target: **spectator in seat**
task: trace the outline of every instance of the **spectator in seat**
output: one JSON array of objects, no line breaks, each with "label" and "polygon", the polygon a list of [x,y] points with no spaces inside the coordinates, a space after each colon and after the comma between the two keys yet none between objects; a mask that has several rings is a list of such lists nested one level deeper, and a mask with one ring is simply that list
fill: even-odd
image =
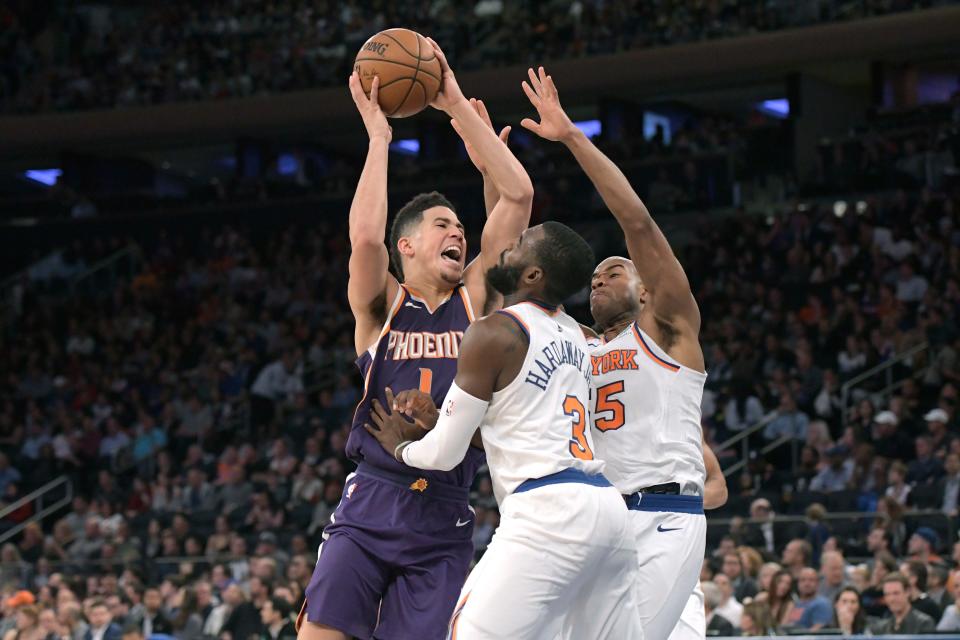
[{"label": "spectator in seat", "polygon": [[942,562],[942,558],[936,553],[940,543],[939,536],[936,531],[929,527],[924,526],[917,529],[909,539],[907,553],[911,560],[916,560],[924,564],[928,564],[934,562]]},{"label": "spectator in seat", "polygon": [[163,610],[163,600],[160,591],[155,588],[147,588],[144,592],[143,601],[144,613],[141,627],[143,636],[148,638],[154,634],[170,634],[174,631],[172,625]]},{"label": "spectator in seat", "polygon": [[846,577],[846,563],[842,554],[837,551],[824,551],[821,557],[820,566],[821,579],[817,594],[824,598],[833,603],[840,591],[848,585]]},{"label": "spectator in seat", "polygon": [[867,549],[873,558],[870,562],[871,569],[877,561],[878,557],[884,554],[890,555],[891,538],[887,530],[881,526],[873,526],[870,531],[867,537]]},{"label": "spectator in seat", "polygon": [[261,640],[295,640],[298,635],[290,618],[291,606],[289,602],[283,598],[274,596],[266,601],[261,610],[261,619],[263,626],[263,631],[261,635]]},{"label": "spectator in seat", "polygon": [[721,636],[733,636],[735,632],[732,623],[724,617],[716,612],[716,610],[723,598],[720,588],[712,581],[706,581],[701,584],[701,588],[704,594],[704,602],[706,625],[706,629],[709,634]]},{"label": "spectator in seat", "polygon": [[232,583],[223,594],[224,601],[231,608],[219,636],[220,640],[237,640],[248,639],[253,635],[260,635],[262,624],[256,608],[250,603],[238,585]]},{"label": "spectator in seat", "polygon": [[812,547],[808,541],[801,539],[793,539],[784,548],[781,561],[782,566],[793,575],[797,580],[801,571],[810,565],[812,561]]},{"label": "spectator in seat", "polygon": [[890,466],[888,473],[888,486],[884,495],[893,499],[901,506],[905,506],[911,490],[911,486],[906,481],[907,467],[903,462],[896,460]]},{"label": "spectator in seat", "polygon": [[887,576],[883,581],[883,588],[884,600],[889,611],[890,616],[874,624],[871,630],[876,635],[904,634],[902,635],[932,633],[935,629],[935,623],[929,616],[914,609],[911,605],[909,598],[909,584],[907,578],[897,572]]},{"label": "spectator in seat", "polygon": [[940,492],[942,496],[941,508],[944,514],[952,517],[958,515],[958,507],[960,507],[960,455],[953,453],[949,453],[945,459],[944,467],[945,473],[939,482]]},{"label": "spectator in seat", "polygon": [[753,521],[748,526],[744,542],[748,545],[772,554],[776,547],[774,519],[775,515],[770,502],[765,498],[758,498],[750,504],[750,516]]},{"label": "spectator in seat", "polygon": [[787,391],[782,394],[776,417],[763,429],[763,435],[766,440],[773,441],[785,436],[801,441],[806,439],[809,417],[803,412],[799,410],[791,392]]},{"label": "spectator in seat", "polygon": [[935,408],[924,415],[924,419],[927,427],[927,434],[929,438],[934,457],[940,460],[945,460],[947,453],[950,451],[952,442],[957,438],[946,429],[949,422],[949,416],[942,408]]},{"label": "spectator in seat", "polygon": [[944,613],[937,625],[936,630],[941,632],[960,631],[960,569],[955,569],[952,573],[951,577],[952,583],[952,601],[945,609]]},{"label": "spectator in seat", "polygon": [[817,492],[827,492],[842,491],[849,488],[852,480],[854,467],[853,460],[848,457],[850,452],[848,447],[843,444],[838,444],[827,450],[828,465],[821,470],[810,482],[810,491]]},{"label": "spectator in seat", "polygon": [[785,570],[780,570],[771,578],[770,587],[765,599],[769,606],[776,626],[782,627],[788,623],[793,609],[794,585],[795,581],[792,574]]},{"label": "spectator in seat", "polygon": [[824,598],[817,595],[819,577],[815,569],[807,567],[799,572],[797,583],[797,592],[798,596],[793,609],[789,618],[789,626],[800,629],[815,631],[825,626],[831,622],[833,614],[832,603]]},{"label": "spectator in seat", "polygon": [[907,580],[909,585],[908,594],[912,607],[916,610],[926,614],[935,622],[939,621],[942,614],[942,610],[939,605],[930,598],[926,592],[928,571],[925,563],[920,561],[912,560],[901,564],[900,572]]},{"label": "spectator in seat", "polygon": [[83,640],[121,640],[121,630],[119,626],[112,621],[110,612],[104,601],[99,599],[92,602],[88,612],[89,626]]},{"label": "spectator in seat", "polygon": [[740,555],[737,551],[726,553],[723,558],[722,571],[729,579],[734,590],[734,595],[737,600],[742,602],[747,598],[753,598],[757,593],[757,585],[750,577],[746,575]]},{"label": "spectator in seat", "polygon": [[862,606],[859,592],[855,588],[847,586],[840,590],[834,602],[834,615],[832,627],[840,629],[844,635],[862,635],[867,631],[866,616]]},{"label": "spectator in seat", "polygon": [[754,601],[744,605],[740,626],[741,628],[741,636],[752,637],[765,637],[777,634],[777,628],[769,607],[766,602],[758,602]]},{"label": "spectator in seat", "polygon": [[909,438],[897,428],[899,420],[893,411],[882,411],[874,416],[871,437],[876,455],[889,459],[899,459],[911,446]]},{"label": "spectator in seat", "polygon": [[14,628],[10,629],[3,637],[3,640],[44,640],[44,630],[39,623],[39,610],[37,606],[32,604],[28,604],[17,607],[14,614]]},{"label": "spectator in seat", "polygon": [[720,572],[714,576],[713,583],[719,588],[721,595],[721,599],[715,610],[717,614],[725,618],[733,624],[734,619],[739,623],[743,609],[743,605],[735,598],[731,581],[724,573]]},{"label": "spectator in seat", "polygon": [[941,462],[934,457],[930,438],[924,434],[915,439],[916,458],[909,465],[905,481],[913,485],[934,482],[940,479],[945,474]]},{"label": "spectator in seat", "polygon": [[926,593],[942,612],[954,601],[952,595],[947,589],[947,581],[949,577],[949,573],[946,567],[939,563],[932,563],[927,565],[927,569],[928,573],[927,578]]}]

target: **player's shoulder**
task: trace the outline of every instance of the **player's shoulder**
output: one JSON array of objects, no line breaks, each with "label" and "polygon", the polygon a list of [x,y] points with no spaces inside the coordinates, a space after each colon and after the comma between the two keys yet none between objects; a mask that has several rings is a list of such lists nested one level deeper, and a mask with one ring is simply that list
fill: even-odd
[{"label": "player's shoulder", "polygon": [[528,345],[530,333],[528,325],[518,314],[512,313],[507,309],[501,309],[479,319],[472,324],[464,336],[464,342],[470,346],[493,350],[514,347],[519,344]]}]

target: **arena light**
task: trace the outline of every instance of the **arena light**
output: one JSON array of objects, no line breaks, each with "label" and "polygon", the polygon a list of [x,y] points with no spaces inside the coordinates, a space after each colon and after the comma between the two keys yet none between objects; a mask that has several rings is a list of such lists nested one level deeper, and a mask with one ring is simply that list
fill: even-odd
[{"label": "arena light", "polygon": [[602,133],[602,122],[598,119],[594,119],[590,120],[576,121],[573,124],[585,134],[588,138],[592,138],[598,136]]},{"label": "arena light", "polygon": [[278,156],[277,161],[277,174],[284,176],[291,176],[296,174],[299,169],[300,163],[294,154],[289,153],[285,153]]},{"label": "arena light", "polygon": [[29,180],[49,186],[53,186],[62,174],[62,170],[58,168],[51,168],[47,169],[36,169],[26,170],[23,175]]},{"label": "arena light", "polygon": [[402,155],[417,156],[420,150],[420,143],[418,139],[401,139],[392,142],[389,147],[391,151]]},{"label": "arena light", "polygon": [[789,99],[785,98],[763,100],[755,106],[759,111],[765,114],[778,119],[785,119],[789,117],[790,113],[790,106]]},{"label": "arena light", "polygon": [[842,218],[845,214],[847,210],[848,206],[846,201],[839,200],[834,203],[833,207],[834,215],[838,218]]},{"label": "arena light", "polygon": [[856,203],[856,213],[859,215],[863,215],[867,212],[868,206],[865,201],[861,200]]}]

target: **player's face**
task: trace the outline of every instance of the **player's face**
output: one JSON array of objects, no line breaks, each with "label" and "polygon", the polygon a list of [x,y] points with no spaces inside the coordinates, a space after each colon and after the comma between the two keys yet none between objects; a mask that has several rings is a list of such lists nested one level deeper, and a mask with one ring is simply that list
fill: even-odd
[{"label": "player's face", "polygon": [[636,315],[642,307],[646,293],[631,261],[622,258],[612,257],[601,262],[594,271],[591,284],[590,306],[592,315],[596,323],[603,327],[613,319],[628,313]]},{"label": "player's face", "polygon": [[531,248],[541,232],[538,226],[524,231],[515,244],[501,253],[498,264],[489,269],[486,275],[487,281],[495,290],[503,295],[511,295],[518,290],[525,271],[532,263],[533,256]]},{"label": "player's face", "polygon": [[457,284],[462,280],[466,256],[466,243],[463,226],[453,211],[445,207],[438,206],[425,210],[417,232],[410,240],[414,253],[414,258],[433,272],[439,274],[440,278],[449,284]]}]

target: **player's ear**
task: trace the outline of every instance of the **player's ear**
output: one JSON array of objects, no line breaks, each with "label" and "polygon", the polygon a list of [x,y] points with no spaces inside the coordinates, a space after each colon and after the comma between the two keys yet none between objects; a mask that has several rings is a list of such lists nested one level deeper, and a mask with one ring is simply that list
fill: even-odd
[{"label": "player's ear", "polygon": [[544,275],[544,271],[539,266],[531,265],[524,269],[521,276],[521,281],[529,285],[534,285],[543,279]]},{"label": "player's ear", "polygon": [[415,252],[413,244],[410,238],[406,237],[401,237],[398,241],[397,248],[401,255],[411,258],[414,256]]}]

